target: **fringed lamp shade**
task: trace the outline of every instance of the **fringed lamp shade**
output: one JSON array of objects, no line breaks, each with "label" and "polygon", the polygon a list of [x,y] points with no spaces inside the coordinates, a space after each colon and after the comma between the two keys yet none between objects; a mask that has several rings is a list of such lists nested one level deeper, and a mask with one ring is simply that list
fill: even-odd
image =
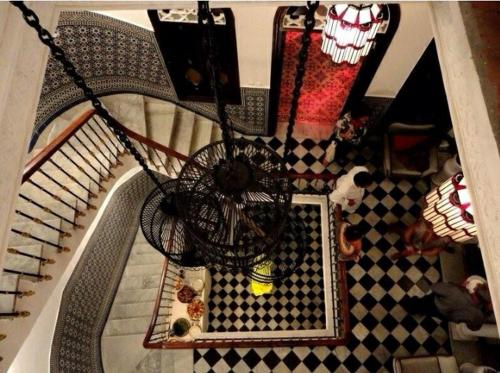
[{"label": "fringed lamp shade", "polygon": [[476,236],[477,232],[472,213],[473,212],[463,173],[457,173],[426,196],[427,207],[424,209],[423,214],[424,219],[431,223],[436,234],[443,237],[447,236],[457,242],[465,242]]},{"label": "fringed lamp shade", "polygon": [[327,16],[327,21],[323,33],[322,52],[331,55],[333,62],[338,63],[346,62],[350,64],[356,64],[362,56],[368,55],[378,30],[382,22],[381,7],[376,4],[363,4],[359,5],[347,4],[335,4],[330,9]]}]

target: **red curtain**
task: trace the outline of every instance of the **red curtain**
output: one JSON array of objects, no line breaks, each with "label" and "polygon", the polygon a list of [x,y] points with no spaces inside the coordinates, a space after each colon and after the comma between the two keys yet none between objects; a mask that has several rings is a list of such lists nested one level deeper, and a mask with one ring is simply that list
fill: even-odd
[{"label": "red curtain", "polygon": [[[361,66],[362,60],[355,65],[333,63],[330,56],[321,52],[321,32],[314,32],[311,36],[311,42],[304,80],[300,96],[294,136],[312,138],[317,140],[328,138],[340,114]],[[278,122],[288,122],[291,99],[296,71],[297,59],[301,44],[302,31],[285,31],[285,41],[283,55],[283,65],[280,92],[280,99],[278,113]]]}]

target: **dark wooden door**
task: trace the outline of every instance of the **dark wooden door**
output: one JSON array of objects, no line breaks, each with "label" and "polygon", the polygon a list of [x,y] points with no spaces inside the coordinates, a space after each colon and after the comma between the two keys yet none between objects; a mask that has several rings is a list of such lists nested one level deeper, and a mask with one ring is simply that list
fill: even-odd
[{"label": "dark wooden door", "polygon": [[[206,50],[202,38],[203,33],[199,23],[161,21],[157,11],[152,9],[148,13],[154,29],[155,36],[179,100],[210,102],[214,101],[213,94],[210,83],[210,75],[208,70]],[[241,104],[238,64],[234,19],[231,9],[212,9],[213,12],[224,12],[225,24],[215,24],[215,32],[221,69],[220,80],[222,84],[222,93],[225,101],[230,104]]]}]

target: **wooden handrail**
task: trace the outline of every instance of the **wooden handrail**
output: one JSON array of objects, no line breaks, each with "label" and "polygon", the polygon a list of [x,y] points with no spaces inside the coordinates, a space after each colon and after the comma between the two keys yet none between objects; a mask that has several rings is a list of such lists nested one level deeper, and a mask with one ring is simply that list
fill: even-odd
[{"label": "wooden handrail", "polygon": [[161,280],[154,307],[154,316],[151,320],[145,337],[143,341],[143,348],[150,348],[149,343],[151,337],[154,331],[157,321],[163,293],[165,285],[166,280],[166,276],[168,269],[168,259],[165,259],[163,268],[161,276]]},{"label": "wooden handrail", "polygon": [[158,143],[127,128],[117,121],[115,119],[115,125],[122,129],[129,137],[138,141],[148,146],[156,149],[162,152],[168,156],[171,156],[179,159],[183,161],[187,161],[189,157],[159,143]]},{"label": "wooden handrail", "polygon": [[83,113],[68,126],[54,139],[35,156],[25,165],[23,173],[22,182],[23,183],[27,180],[56,152],[63,146],[65,142],[69,140],[95,113],[95,109],[90,109]]},{"label": "wooden handrail", "polygon": [[[84,125],[96,114],[96,109],[89,109],[83,113],[78,117],[69,125],[54,139],[25,165],[22,180],[23,184],[27,180],[55,153]],[[114,124],[121,129],[131,138],[136,140],[169,156],[174,157],[182,161],[187,161],[188,157],[176,151],[137,133],[127,128],[114,119]]]},{"label": "wooden handrail", "polygon": [[[23,173],[22,181],[23,183],[27,180],[58,150],[91,118],[96,114],[96,109],[89,109],[83,113],[78,117],[41,151],[26,164]],[[184,162],[188,160],[188,156],[182,154],[170,148],[152,140],[129,129],[114,119],[114,124],[124,132],[131,138],[145,145],[160,151],[168,156],[174,157]],[[294,179],[319,180],[330,181],[336,179],[336,175],[329,173],[316,174],[314,173],[289,173],[289,178]]]}]

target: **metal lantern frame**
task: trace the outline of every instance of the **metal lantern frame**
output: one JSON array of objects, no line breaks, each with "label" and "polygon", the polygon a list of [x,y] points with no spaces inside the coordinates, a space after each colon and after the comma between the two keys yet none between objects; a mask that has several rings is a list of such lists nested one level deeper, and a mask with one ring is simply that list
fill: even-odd
[{"label": "metal lantern frame", "polygon": [[[199,150],[186,161],[175,182],[175,190],[171,192],[171,186],[163,186],[164,201],[160,201],[160,193],[154,190],[145,203],[141,217],[141,225],[145,235],[154,247],[178,265],[195,267],[202,263],[206,266],[239,271],[250,273],[255,266],[275,258],[283,252],[281,242],[291,206],[292,189],[285,162],[289,153],[299,98],[310,42],[310,34],[314,26],[314,13],[320,3],[309,3],[302,43],[298,61],[296,79],[283,158],[265,144],[234,137],[232,126],[226,111],[219,79],[220,69],[214,30],[214,21],[207,2],[199,2],[198,21],[201,27],[207,54],[207,59],[219,122],[222,132],[222,141],[210,144]],[[186,252],[197,253],[197,260],[190,260]],[[176,227],[168,226],[175,221]],[[188,245],[182,249],[182,244]]]},{"label": "metal lantern frame", "polygon": [[331,55],[333,62],[338,63],[346,62],[349,64],[357,64],[362,56],[367,56],[371,49],[378,31],[383,21],[382,8],[379,4],[335,4],[330,7],[327,16],[327,20],[322,35],[322,44],[321,48],[322,52]]},{"label": "metal lantern frame", "polygon": [[472,207],[468,193],[465,178],[462,172],[459,172],[440,185],[439,187],[429,193],[425,198],[427,206],[423,212],[423,218],[432,224],[434,233],[442,237],[448,237],[457,242],[464,242],[469,240],[477,235],[477,230],[472,213]]},{"label": "metal lantern frame", "polygon": [[[228,164],[228,158],[225,154],[226,150],[222,141],[210,144],[196,152],[186,163],[180,172],[176,186],[176,192],[179,215],[186,229],[198,248],[202,251],[210,264],[232,269],[250,268],[272,256],[281,238],[287,219],[291,204],[291,187],[283,158],[266,145],[243,139],[233,139],[231,149],[233,162],[239,167],[228,172],[218,170]],[[220,172],[230,180],[219,180]]]}]

